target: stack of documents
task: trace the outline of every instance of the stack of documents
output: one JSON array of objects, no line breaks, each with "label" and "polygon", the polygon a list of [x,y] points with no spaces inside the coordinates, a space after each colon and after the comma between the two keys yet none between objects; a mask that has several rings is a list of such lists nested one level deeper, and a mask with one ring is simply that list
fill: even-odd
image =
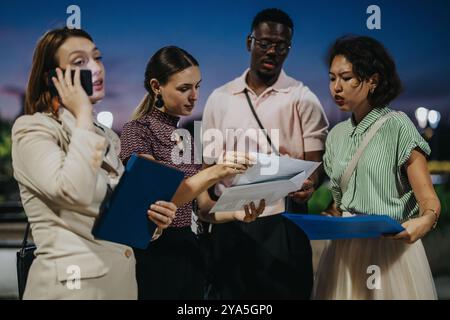
[{"label": "stack of documents", "polygon": [[396,234],[404,230],[404,229],[397,221],[386,215],[359,215],[348,217],[335,217],[316,215],[310,215],[285,213],[282,215],[292,221],[305,232],[310,240],[339,239],[362,238],[374,238],[382,236],[384,234]]},{"label": "stack of documents", "polygon": [[145,159],[133,154],[127,163],[126,169],[112,195],[101,211],[99,219],[97,220],[92,232],[95,237],[101,239],[128,245],[136,248],[145,249],[149,244],[156,228],[155,224],[148,219],[147,212],[151,204],[159,200],[170,201],[184,177],[184,173],[178,170],[151,160]]},{"label": "stack of documents", "polygon": [[301,189],[304,181],[320,166],[321,162],[314,162],[295,159],[285,156],[270,155],[258,153],[255,156],[258,162],[250,168],[243,174],[236,176],[233,182],[233,187],[226,188],[210,212],[231,211],[242,210],[244,206],[252,201],[257,205],[261,199],[265,199],[267,206],[285,197],[290,193]]}]

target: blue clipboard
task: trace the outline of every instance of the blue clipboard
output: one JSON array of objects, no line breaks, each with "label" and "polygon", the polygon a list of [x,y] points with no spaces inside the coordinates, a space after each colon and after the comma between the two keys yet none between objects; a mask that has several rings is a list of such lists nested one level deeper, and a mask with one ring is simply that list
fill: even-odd
[{"label": "blue clipboard", "polygon": [[282,215],[289,219],[304,231],[310,240],[340,239],[361,238],[374,238],[382,236],[384,234],[395,234],[405,230],[397,221],[386,215],[360,215],[349,217],[333,217],[317,215],[295,214],[285,213]]},{"label": "blue clipboard", "polygon": [[119,243],[141,249],[146,249],[149,244],[157,226],[148,219],[147,212],[149,206],[159,200],[170,201],[184,177],[184,173],[178,170],[157,162],[146,159],[133,154],[128,161],[125,171],[111,196],[103,205],[98,218],[93,228],[92,233],[96,238]]}]

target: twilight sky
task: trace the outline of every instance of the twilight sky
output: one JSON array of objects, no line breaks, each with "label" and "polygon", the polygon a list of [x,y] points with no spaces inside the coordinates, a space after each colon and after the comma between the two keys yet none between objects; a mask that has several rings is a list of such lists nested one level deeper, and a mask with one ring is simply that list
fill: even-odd
[{"label": "twilight sky", "polygon": [[[249,32],[252,19],[257,12],[267,7],[277,7],[287,12],[295,23],[293,45],[285,65],[285,71],[310,87],[319,97],[330,120],[333,124],[350,116],[337,110],[328,93],[328,73],[324,58],[327,49],[334,39],[347,33],[368,35],[376,38],[385,44],[395,58],[405,89],[402,95],[391,104],[394,108],[406,111],[413,119],[413,112],[419,105],[441,111],[443,123],[450,124],[446,111],[450,106],[450,21],[447,17],[450,13],[450,0],[413,1],[401,0],[392,1],[340,0],[292,1],[249,0],[131,1],[40,1],[0,1],[0,116],[13,119],[20,109],[20,100],[17,95],[23,91],[26,85],[33,50],[37,40],[46,30],[64,25],[67,18],[66,8],[73,3],[81,7],[81,24],[93,37],[103,56],[106,70],[106,98],[96,106],[97,111],[110,110],[115,116],[114,128],[120,129],[144,94],[143,82],[145,65],[150,56],[162,46],[175,45],[182,47],[196,57],[200,64],[203,79],[200,99],[196,106],[194,117],[199,118],[207,98],[213,89],[242,74],[249,64],[249,55],[245,47],[245,37]],[[366,10],[371,3],[381,7],[381,30],[369,30],[366,26],[367,15]]]}]

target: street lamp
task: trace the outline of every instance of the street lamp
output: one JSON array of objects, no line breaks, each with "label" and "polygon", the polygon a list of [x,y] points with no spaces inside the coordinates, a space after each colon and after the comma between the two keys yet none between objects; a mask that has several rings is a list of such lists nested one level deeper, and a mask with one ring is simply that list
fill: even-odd
[{"label": "street lamp", "polygon": [[113,124],[113,115],[111,112],[107,111],[101,111],[103,112],[99,112],[97,116],[97,121],[105,126],[109,128],[111,128]]},{"label": "street lamp", "polygon": [[424,129],[427,127],[427,123],[429,110],[423,107],[418,107],[420,108],[416,109],[415,114],[417,120],[420,128]]},{"label": "street lamp", "polygon": [[430,110],[428,114],[428,122],[430,126],[432,129],[436,129],[438,125],[441,118],[441,116],[439,112],[435,110]]}]

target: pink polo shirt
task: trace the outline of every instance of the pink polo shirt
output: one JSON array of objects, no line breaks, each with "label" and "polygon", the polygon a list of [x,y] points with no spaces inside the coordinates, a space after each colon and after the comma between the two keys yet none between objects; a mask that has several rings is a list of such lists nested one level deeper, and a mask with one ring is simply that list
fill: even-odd
[{"label": "pink polo shirt", "polygon": [[[268,130],[269,135],[281,154],[286,154],[293,158],[304,159],[304,152],[320,151],[324,149],[329,124],[321,104],[315,94],[301,82],[288,76],[282,70],[277,81],[258,96],[253,91],[247,84],[245,80],[249,69],[247,69],[242,76],[213,91],[208,99],[204,110],[202,122],[203,138],[207,129],[217,129],[225,136],[228,129],[253,129],[258,130],[259,126],[251,111],[243,90],[247,88],[251,101],[264,128]],[[267,147],[267,140],[260,137],[243,148],[245,144],[241,139],[249,139],[252,135],[237,133],[235,145],[239,151],[258,151],[254,149]],[[284,212],[284,201],[281,200],[273,205],[267,207],[262,216]],[[216,192],[219,196],[223,188],[231,184],[225,181],[216,186]],[[276,133],[271,129],[277,129]],[[204,152],[205,157],[209,156]]]}]

